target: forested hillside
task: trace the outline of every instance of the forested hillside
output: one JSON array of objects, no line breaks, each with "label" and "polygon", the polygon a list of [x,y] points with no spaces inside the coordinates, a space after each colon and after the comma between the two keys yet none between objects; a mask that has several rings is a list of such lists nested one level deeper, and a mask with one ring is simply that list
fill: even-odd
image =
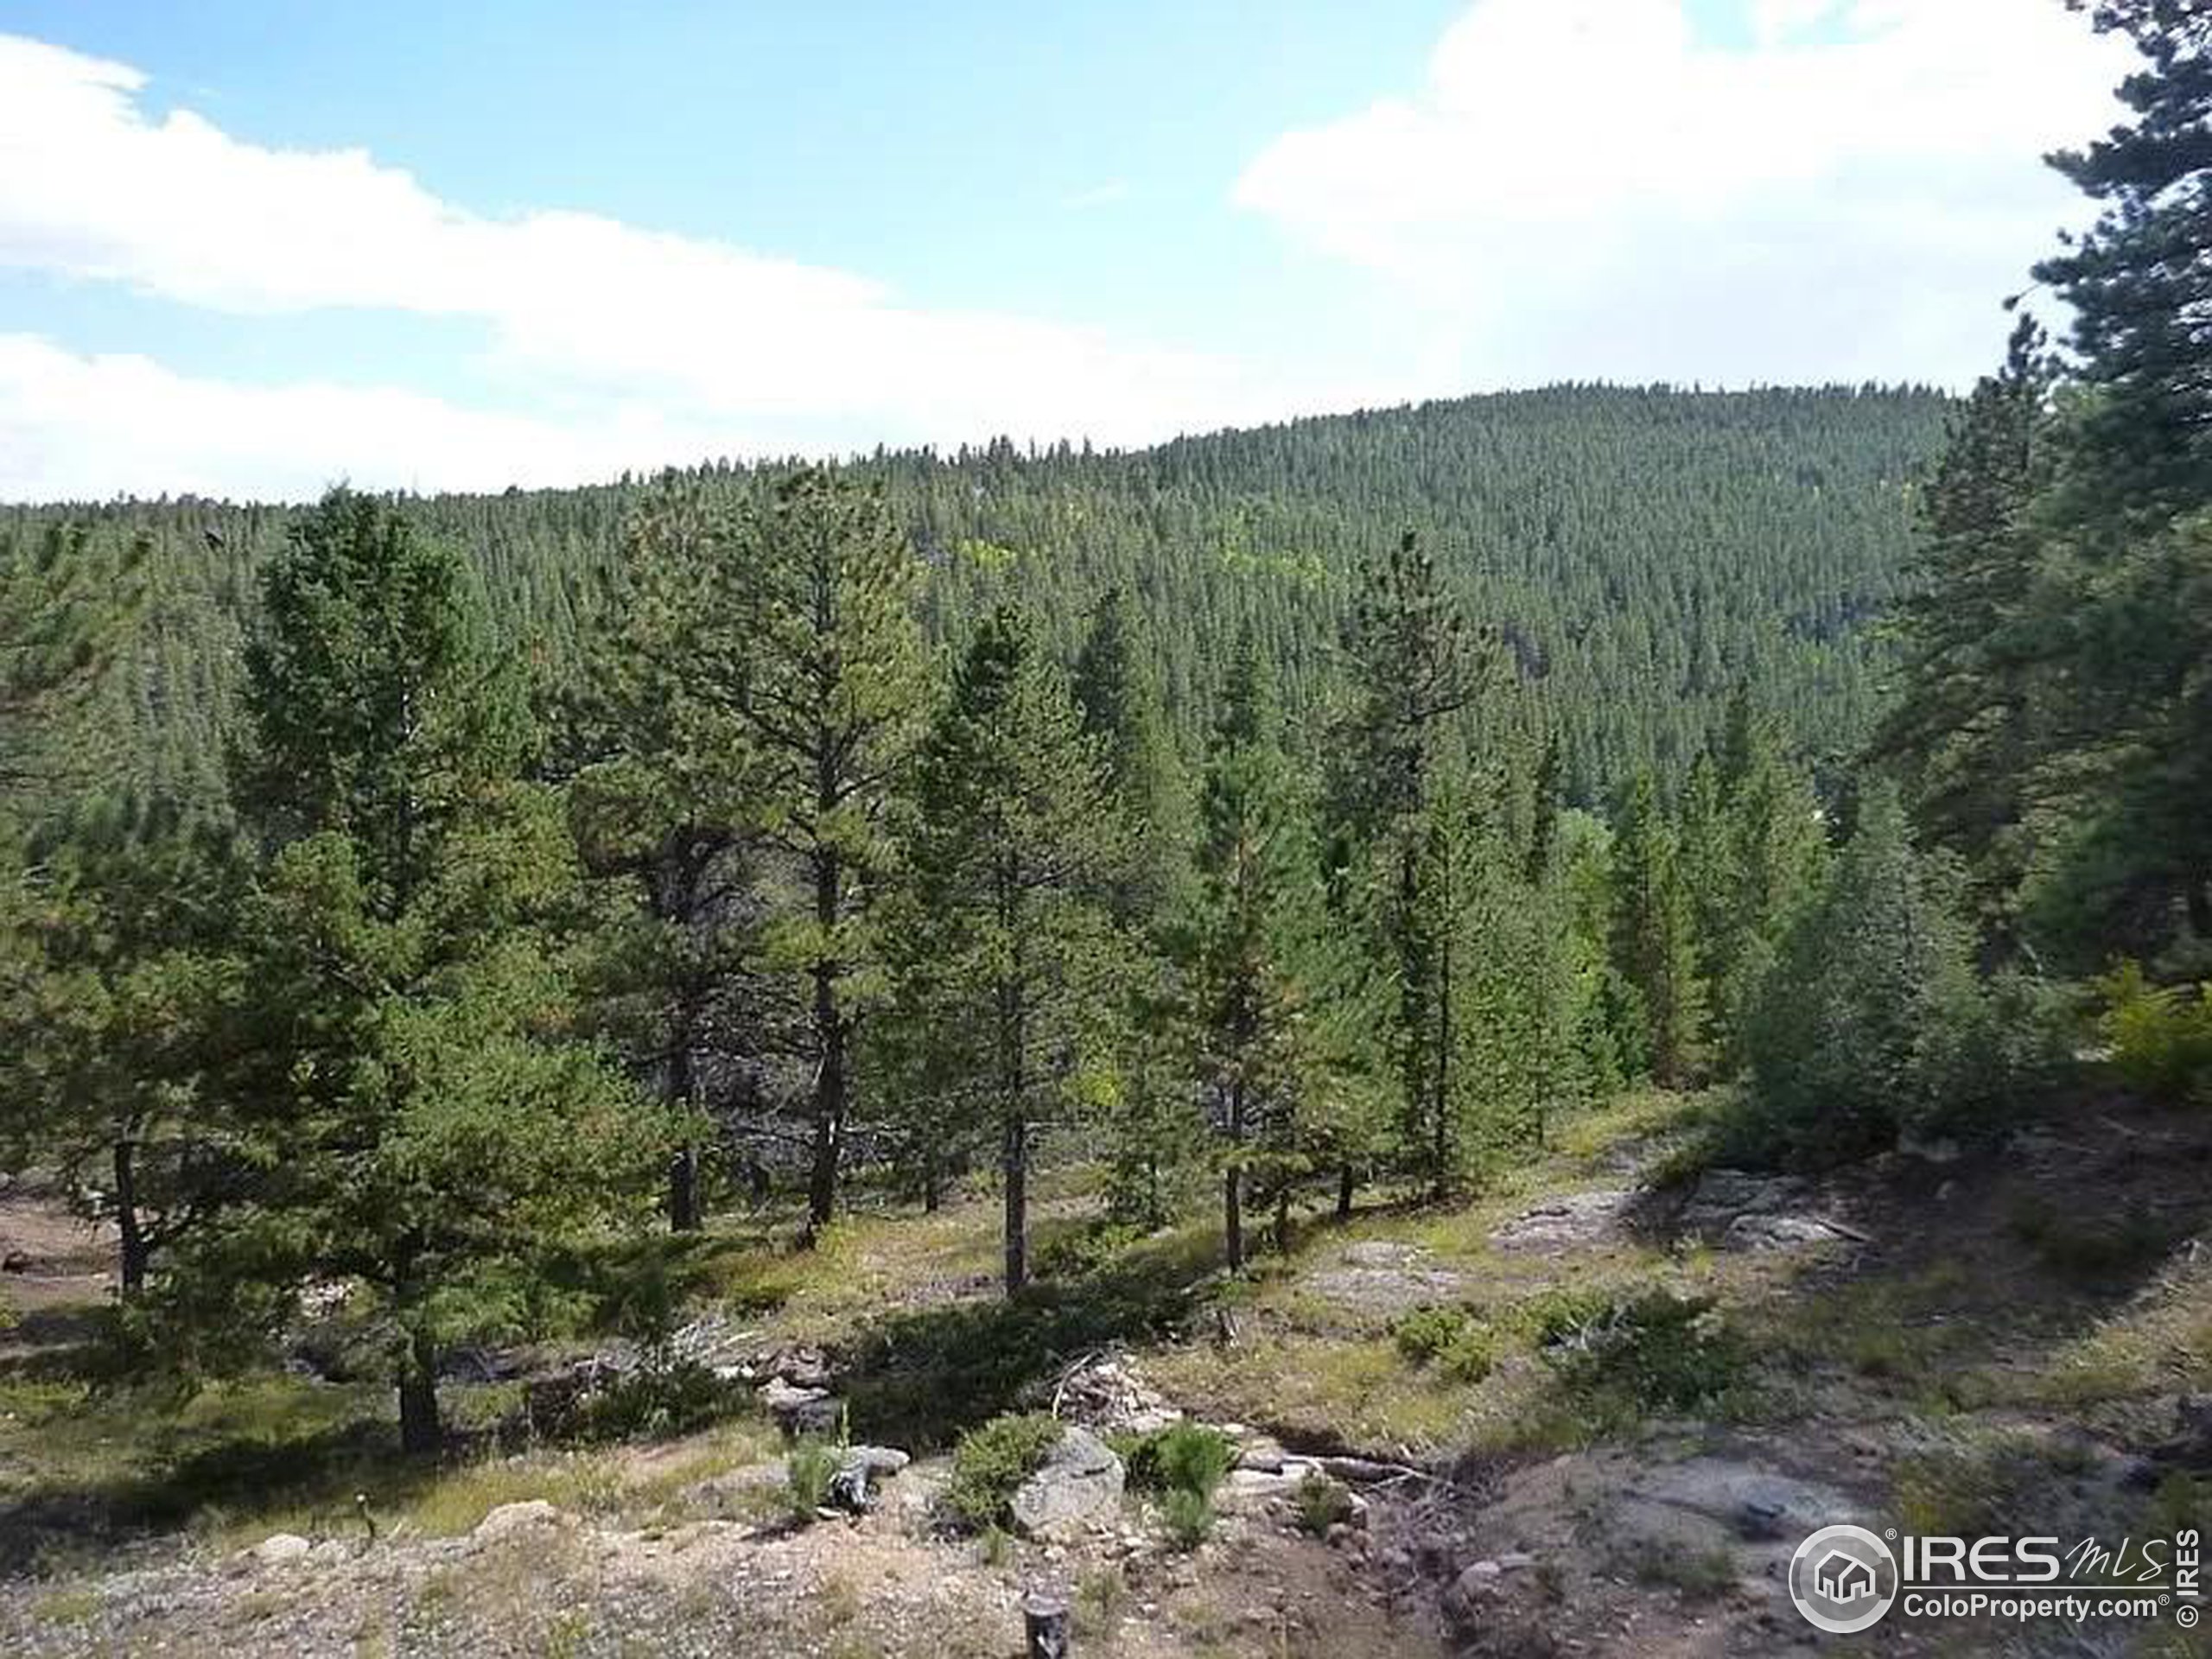
[{"label": "forested hillside", "polygon": [[[1839,755],[1863,736],[1876,708],[1882,650],[1871,623],[1899,589],[1919,480],[1940,448],[1950,401],[1928,391],[1777,390],[1735,394],[1566,386],[1191,437],[1141,452],[980,450],[880,453],[851,469],[880,482],[928,569],[924,620],[940,639],[1009,592],[1033,604],[1063,654],[1071,654],[1089,607],[1109,588],[1127,591],[1147,616],[1170,717],[1187,753],[1205,729],[1218,663],[1249,620],[1274,660],[1294,719],[1312,711],[1338,638],[1357,560],[1413,530],[1475,620],[1501,631],[1532,694],[1526,707],[1562,734],[1569,798],[1592,803],[1639,764],[1681,765],[1716,727],[1731,687],[1745,679],[1812,754]],[[157,794],[211,791],[220,728],[236,696],[239,646],[260,569],[299,516],[295,509],[189,500],[0,509],[0,536],[29,546],[64,533],[122,548],[143,540],[154,593],[133,689],[145,780]],[[498,625],[511,637],[565,661],[644,486],[627,482],[600,488],[426,498],[408,506],[423,533],[453,544],[483,575]],[[741,492],[746,471],[721,465],[693,475],[710,495]]]}]

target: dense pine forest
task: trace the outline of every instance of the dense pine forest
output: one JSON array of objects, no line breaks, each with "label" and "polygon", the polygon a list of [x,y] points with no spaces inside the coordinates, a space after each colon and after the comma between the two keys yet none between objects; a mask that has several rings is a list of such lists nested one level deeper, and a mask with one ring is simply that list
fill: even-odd
[{"label": "dense pine forest", "polygon": [[[1884,652],[1873,622],[1900,591],[1917,488],[1941,444],[1949,400],[1929,391],[1866,389],[1747,392],[1559,388],[1222,433],[1135,453],[1019,452],[1005,442],[950,455],[885,453],[838,470],[875,486],[925,569],[918,604],[932,639],[948,641],[1001,596],[1029,604],[1064,658],[1075,651],[1090,607],[1107,591],[1125,592],[1139,611],[1178,747],[1195,756],[1211,718],[1219,665],[1248,621],[1268,645],[1293,719],[1302,721],[1324,696],[1358,562],[1407,530],[1416,533],[1470,616],[1508,642],[1534,717],[1560,729],[1572,798],[1591,803],[1642,764],[1681,766],[1719,725],[1729,694],[1743,682],[1817,755],[1843,756],[1863,737],[1878,702]],[[87,557],[143,556],[148,594],[107,720],[137,735],[134,772],[162,794],[212,793],[237,699],[242,638],[257,613],[259,573],[289,534],[296,510],[187,501],[0,510],[0,542],[28,557],[54,537],[85,537]],[[452,544],[480,579],[496,632],[556,665],[569,662],[650,484],[409,500],[405,512],[419,533]],[[735,501],[757,481],[753,471],[722,464],[683,475],[706,498]]]},{"label": "dense pine forest", "polygon": [[[1446,1206],[1504,1186],[1593,1112],[1637,1089],[1699,1096],[1694,1163],[1804,1174],[1917,1146],[1987,1146],[2102,1065],[2144,1098],[2184,1102],[2212,1090],[2212,351],[2206,336],[2212,57],[2192,9],[2114,1],[2101,15],[2144,48],[2128,124],[2056,162],[2101,215],[2039,271],[2074,317],[2062,343],[2023,318],[2006,359],[1964,400],[1919,390],[1549,389],[1194,437],[1141,451],[885,453],[836,465],[715,465],[596,488],[422,499],[334,489],[311,506],[133,501],[13,508],[0,516],[0,1153],[116,1230],[118,1368],[197,1380],[264,1364],[308,1303],[348,1310],[412,1454],[441,1449],[455,1350],[612,1327],[664,1343],[679,1314],[682,1253],[734,1211],[772,1215],[793,1256],[823,1249],[856,1207],[914,1226],[961,1198],[994,1205],[998,1294],[1020,1307],[1195,1216],[1231,1281],[1365,1205]],[[1048,1177],[1082,1198],[1082,1226],[1037,1249],[1033,1197]]]}]

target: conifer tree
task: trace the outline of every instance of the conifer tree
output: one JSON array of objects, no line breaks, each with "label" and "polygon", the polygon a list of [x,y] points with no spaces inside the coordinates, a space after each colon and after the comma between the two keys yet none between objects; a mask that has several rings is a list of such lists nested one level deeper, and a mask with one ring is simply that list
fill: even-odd
[{"label": "conifer tree", "polygon": [[1245,1205],[1255,1173],[1278,1199],[1279,1233],[1306,1152],[1328,1127],[1300,1118],[1331,1088],[1353,1088],[1342,1024],[1357,1013],[1333,997],[1318,858],[1282,745],[1271,665],[1248,629],[1229,665],[1206,768],[1198,860],[1199,887],[1187,949],[1185,993],[1195,1068],[1220,1142],[1225,1253],[1232,1271],[1246,1261]]},{"label": "conifer tree", "polygon": [[2037,499],[2051,480],[2055,420],[2049,408],[2055,372],[2036,323],[2024,316],[2013,332],[2003,369],[1976,385],[1926,493],[1915,573],[1921,586],[1899,606],[1896,626],[1903,647],[1897,698],[1871,741],[1870,754],[1903,772],[1910,809],[1925,836],[1966,858],[1986,923],[2002,924],[2004,907],[2026,871],[2029,776],[2038,748],[2034,700],[2038,657],[2047,637],[2034,601],[2044,563],[2035,518]]},{"label": "conifer tree", "polygon": [[[1454,951],[1446,923],[1457,903],[1452,893],[1425,887],[1424,878],[1446,879],[1454,868],[1431,815],[1457,717],[1474,702],[1484,679],[1464,616],[1441,584],[1433,559],[1408,531],[1388,556],[1366,567],[1346,639],[1352,702],[1338,735],[1331,803],[1333,833],[1332,884],[1340,914],[1370,918],[1380,953],[1396,979],[1400,998],[1396,1033],[1404,1119],[1411,1131],[1424,1124],[1432,1146],[1443,1124],[1452,1086]],[[1348,1208],[1353,1172],[1344,1170],[1340,1208]]]},{"label": "conifer tree", "polygon": [[1627,791],[1616,834],[1612,861],[1612,949],[1615,963],[1639,1005],[1654,1077],[1669,1087],[1684,1086],[1695,1077],[1703,1062],[1707,991],[1700,973],[1693,897],[1681,867],[1678,836],[1660,804],[1655,780],[1648,771],[1639,775]]},{"label": "conifer tree", "polygon": [[1797,918],[1752,1015],[1748,1043],[1755,1117],[1772,1150],[1815,1164],[1863,1154],[1888,1144],[1898,1128],[1922,1131],[2002,1093],[2006,1085],[1987,995],[1974,974],[1973,935],[1960,914],[1955,863],[1915,849],[1895,789],[1876,781],[1861,801],[1856,828],[1825,896]]},{"label": "conifer tree", "polygon": [[186,1355],[229,1332],[268,1331],[309,1281],[344,1282],[390,1325],[404,1449],[425,1452],[442,1438],[435,1384],[442,1349],[465,1336],[520,1331],[531,1322],[547,1255],[592,1226],[623,1217],[669,1147],[667,1128],[591,1050],[560,1039],[570,1006],[563,928],[577,891],[575,855],[550,792],[517,781],[528,736],[518,686],[492,652],[461,566],[381,500],[338,491],[298,524],[291,547],[264,578],[264,626],[248,658],[255,747],[245,773],[247,816],[269,837],[274,856],[242,923],[254,996],[256,1062],[231,1075],[228,1106],[251,1182],[179,1249],[163,1283]]},{"label": "conifer tree", "polygon": [[804,468],[758,488],[705,531],[702,557],[681,550],[696,532],[678,521],[665,532],[669,556],[684,561],[690,611],[675,632],[677,658],[662,665],[679,699],[704,709],[706,729],[723,728],[742,760],[745,824],[767,855],[789,863],[797,893],[770,880],[770,908],[761,925],[763,964],[796,984],[797,1054],[809,1077],[809,1237],[817,1234],[835,1212],[853,1094],[856,1032],[866,1009],[882,995],[882,947],[868,918],[892,851],[885,814],[918,741],[929,679],[913,606],[918,566],[874,491],[862,483]]},{"label": "conifer tree", "polygon": [[[709,677],[746,664],[744,620],[732,615],[720,520],[696,491],[670,480],[642,505],[627,534],[628,555],[603,606],[581,630],[579,665],[562,700],[565,781],[571,823],[588,870],[626,890],[599,932],[591,987],[600,1020],[614,1036],[634,1070],[695,1132],[708,1125],[709,1078],[755,1057],[762,1046],[755,975],[760,966],[750,785],[754,758],[749,735],[728,709],[729,687]],[[671,1163],[667,1208],[671,1227],[688,1231],[702,1224],[701,1149],[696,1133],[687,1136]]]},{"label": "conifer tree", "polygon": [[1065,677],[1026,613],[1003,607],[980,623],[957,670],[950,699],[926,741],[917,770],[911,864],[914,902],[930,924],[927,941],[915,940],[902,972],[901,1020],[927,1033],[957,1135],[972,1121],[995,1129],[1003,1188],[1005,1292],[1012,1297],[1027,1282],[1027,1185],[1032,1138],[1039,1125],[1094,1104],[1112,1084],[1112,1011],[1119,938],[1107,905],[1127,851],[1096,747],[1084,734]]},{"label": "conifer tree", "polygon": [[12,1168],[37,1164],[58,1173],[87,1218],[114,1227],[119,1290],[126,1303],[139,1299],[161,1254],[222,1204],[243,1174],[227,1144],[224,1084],[235,1058],[250,993],[243,964],[232,944],[231,918],[245,899],[244,870],[221,822],[183,817],[174,809],[93,798],[42,825],[30,851],[36,880],[24,883],[16,911],[16,972],[0,977],[0,1148]]},{"label": "conifer tree", "polygon": [[1085,730],[1104,758],[1109,791],[1128,840],[1128,854],[1109,898],[1126,939],[1125,982],[1118,996],[1122,1057],[1113,1096],[1103,1122],[1109,1215],[1150,1229],[1166,1224],[1172,1192],[1192,1147],[1185,1087],[1174,1042],[1173,969],[1166,933],[1190,900],[1192,827],[1188,785],[1168,727],[1147,628],[1123,589],[1110,589],[1093,607],[1071,681]]}]

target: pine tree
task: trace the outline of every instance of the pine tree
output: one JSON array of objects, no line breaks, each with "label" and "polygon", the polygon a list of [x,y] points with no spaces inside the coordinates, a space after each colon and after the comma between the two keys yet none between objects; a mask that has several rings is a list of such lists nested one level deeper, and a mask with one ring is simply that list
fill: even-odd
[{"label": "pine tree", "polygon": [[1121,1015],[1122,1057],[1113,1099],[1103,1120],[1109,1216],[1150,1229],[1166,1224],[1170,1197],[1191,1147],[1185,1085],[1172,1027],[1175,988],[1165,937],[1169,925],[1189,902],[1192,829],[1188,784],[1169,730],[1147,629],[1125,593],[1111,589],[1094,606],[1071,679],[1084,727],[1104,758],[1109,791],[1128,840],[1128,855],[1111,896],[1113,912],[1127,938],[1124,984],[1116,1001]]},{"label": "pine tree", "polygon": [[[564,740],[562,760],[572,827],[588,871],[622,889],[598,935],[591,988],[597,1014],[637,1071],[682,1120],[702,1128],[709,1116],[710,1077],[728,1074],[762,1046],[755,986],[760,950],[749,735],[730,712],[731,687],[708,676],[747,664],[746,620],[732,614],[720,521],[696,491],[671,481],[643,505],[628,533],[628,556],[603,604],[582,628],[578,666],[559,702]],[[702,1222],[701,1149],[696,1135],[688,1136],[671,1164],[667,1209],[674,1230],[695,1230]]]},{"label": "pine tree", "polygon": [[1185,998],[1195,1069],[1220,1141],[1225,1258],[1233,1271],[1246,1261],[1244,1207],[1255,1173],[1278,1200],[1278,1235],[1287,1228],[1290,1197],[1309,1148],[1328,1126],[1304,1121],[1309,1105],[1336,1086],[1357,1086],[1340,1077],[1350,1051],[1336,1025],[1351,1011],[1332,997],[1319,865],[1282,743],[1271,666],[1249,629],[1230,661],[1206,768],[1198,860],[1199,886],[1187,949]]},{"label": "pine tree", "polygon": [[1896,624],[1903,650],[1897,700],[1869,744],[1872,759],[1900,767],[1915,821],[1934,844],[1950,847],[1967,861],[1986,919],[1995,924],[2025,871],[2029,773],[2036,758],[2035,679],[2045,636],[2034,601],[2044,563],[2035,518],[2037,499],[2051,480],[2054,421],[2049,407],[2055,373],[2037,325],[2024,317],[2014,330],[2003,370],[1980,380],[1955,425],[1949,444],[1926,493],[1916,574],[1922,586],[1899,608]]},{"label": "pine tree", "polygon": [[1655,780],[1648,772],[1638,776],[1625,797],[1612,849],[1612,951],[1615,963],[1640,1007],[1654,1077],[1664,1085],[1681,1088],[1694,1080],[1703,1063],[1707,990],[1700,974],[1693,897],[1681,868],[1678,836],[1659,803]]},{"label": "pine tree", "polygon": [[[1437,887],[1455,870],[1443,828],[1433,819],[1439,780],[1458,718],[1477,698],[1484,678],[1464,616],[1442,586],[1433,561],[1408,531],[1389,556],[1367,567],[1347,634],[1352,703],[1338,729],[1332,790],[1333,895],[1340,915],[1371,918],[1378,950],[1399,985],[1396,1034],[1404,1119],[1414,1139],[1435,1146],[1443,1135],[1452,1085],[1455,942],[1448,921],[1458,903],[1452,892]],[[1344,1170],[1339,1209],[1348,1208],[1353,1175]],[[1430,1157],[1430,1174],[1439,1185],[1448,1178],[1440,1160]]]},{"label": "pine tree", "polygon": [[1097,748],[1084,734],[1065,677],[1026,614],[1004,607],[983,619],[960,662],[949,702],[925,745],[915,781],[917,821],[910,852],[915,900],[931,926],[928,939],[913,941],[902,973],[901,1020],[925,1033],[959,1134],[969,1115],[996,1129],[1004,1192],[1004,1287],[1010,1297],[1027,1283],[1027,1179],[1032,1138],[1039,1125],[1093,1104],[1111,1085],[1112,996],[1120,943],[1107,904],[1126,852]]},{"label": "pine tree", "polygon": [[1753,1109],[1767,1150],[1813,1164],[1860,1155],[1888,1145],[1899,1128],[1925,1132],[2003,1094],[2008,1085],[1995,1037],[1989,999],[1974,973],[1973,936],[1959,913],[1957,874],[1953,861],[1915,849],[1896,791],[1878,782],[1869,788],[1831,887],[1796,924],[1754,1011],[1748,1036]]},{"label": "pine tree", "polygon": [[244,1172],[226,1145],[225,1080],[235,1059],[250,994],[244,966],[232,944],[230,920],[245,899],[242,868],[225,824],[157,807],[91,798],[40,829],[16,910],[16,971],[0,979],[0,1146],[12,1168],[36,1165],[56,1172],[88,1218],[115,1229],[120,1292],[127,1303],[140,1298],[160,1257],[236,1190]]},{"label": "pine tree", "polygon": [[2094,226],[2037,267],[2036,275],[2069,303],[2082,377],[2097,391],[2076,440],[2101,494],[2126,504],[2121,515],[2136,527],[2158,524],[2179,512],[2212,504],[2205,434],[2212,426],[2212,389],[2205,377],[2204,315],[2212,305],[2212,177],[2202,137],[2212,118],[2212,20],[2188,0],[2069,0],[2073,8],[2089,11],[2099,31],[2125,34],[2142,53],[2145,64],[2117,88],[2133,117],[2083,148],[2052,156],[2052,164],[2102,208]]},{"label": "pine tree", "polygon": [[[690,556],[686,582],[692,610],[675,633],[678,657],[662,667],[681,699],[700,704],[743,756],[746,825],[768,854],[789,862],[798,893],[770,881],[771,908],[761,926],[765,965],[798,982],[798,1057],[810,1078],[808,1237],[815,1236],[834,1215],[852,1101],[856,1033],[866,1008],[881,995],[882,948],[868,916],[892,852],[885,815],[917,745],[929,680],[913,605],[918,566],[870,488],[809,468],[776,479],[704,531],[704,556]],[[673,558],[697,531],[679,523],[664,533]]]},{"label": "pine tree", "polygon": [[550,792],[517,781],[528,734],[517,686],[493,654],[459,562],[380,500],[339,491],[298,525],[289,550],[264,579],[265,628],[250,653],[249,700],[256,730],[243,803],[275,850],[241,925],[253,990],[257,1061],[232,1074],[229,1109],[252,1181],[179,1249],[163,1285],[186,1352],[226,1332],[269,1329],[309,1281],[344,1281],[390,1324],[404,1449],[429,1452],[442,1438],[435,1386],[439,1354],[450,1341],[527,1325],[549,1252],[571,1245],[582,1230],[622,1217],[668,1148],[667,1128],[593,1051],[558,1039],[570,1010],[563,925],[577,892],[574,853]]}]

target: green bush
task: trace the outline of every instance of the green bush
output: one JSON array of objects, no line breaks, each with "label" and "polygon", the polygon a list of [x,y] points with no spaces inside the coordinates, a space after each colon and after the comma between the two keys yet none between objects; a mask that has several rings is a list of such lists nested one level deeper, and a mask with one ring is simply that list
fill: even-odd
[{"label": "green bush", "polygon": [[1039,1467],[1062,1436],[1063,1426],[1046,1414],[1024,1414],[996,1417],[961,1437],[954,1451],[951,1474],[944,1499],[948,1510],[965,1525],[981,1530],[1007,1523],[1012,1495]]},{"label": "green bush", "polygon": [[1495,1363],[1496,1346],[1492,1333],[1482,1325],[1469,1323],[1436,1359],[1435,1370],[1449,1381],[1470,1385],[1481,1382],[1489,1376]]},{"label": "green bush", "polygon": [[1463,1335],[1469,1323],[1469,1314],[1463,1309],[1450,1307],[1422,1307],[1402,1315],[1391,1326],[1391,1334],[1400,1355],[1414,1364],[1425,1365],[1437,1359]]},{"label": "green bush", "polygon": [[792,1446],[786,1459],[786,1491],[791,1516],[803,1524],[811,1522],[827,1503],[832,1482],[842,1463],[844,1449],[833,1443],[804,1439]]},{"label": "green bush", "polygon": [[736,1389],[701,1364],[689,1362],[643,1365],[579,1396],[561,1422],[538,1427],[562,1438],[594,1441],[669,1437],[692,1433],[734,1413],[741,1402]]},{"label": "green bush", "polygon": [[1083,1277],[1105,1267],[1144,1236],[1141,1229],[1128,1224],[1101,1219],[1061,1231],[1050,1233],[1035,1243],[1031,1266],[1037,1277],[1051,1280]]},{"label": "green bush", "polygon": [[1625,1300],[1596,1299],[1586,1293],[1564,1294],[1537,1313],[1535,1331],[1541,1357],[1570,1387],[1588,1394],[1602,1394],[1637,1410],[1684,1409],[1707,1404],[1737,1387],[1743,1376],[1745,1360],[1739,1344],[1719,1323],[1712,1297],[1681,1297],[1665,1290],[1651,1290]]},{"label": "green bush", "polygon": [[1744,1035],[1750,1085],[1720,1138],[1730,1162],[1823,1166],[1866,1156],[1893,1145],[1901,1131],[1923,1135],[1969,1131],[1996,1118],[2038,1078],[2022,1071],[1997,997],[1976,972],[1974,931],[1963,918],[1961,868],[1948,855],[1915,849],[1894,790],[1871,788],[1862,804],[1858,830],[1840,859],[1834,880],[1793,925],[1751,1005]]},{"label": "green bush", "polygon": [[1307,1473],[1293,1493],[1298,1523],[1303,1530],[1316,1537],[1325,1536],[1332,1527],[1349,1521],[1354,1510],[1351,1496],[1343,1485],[1316,1471]]},{"label": "green bush", "polygon": [[1168,1491],[1161,1501],[1162,1517],[1169,1539],[1178,1548],[1186,1551],[1198,1548],[1210,1535],[1216,1517],[1209,1497],[1180,1487]]},{"label": "green bush", "polygon": [[2131,1086],[2158,1099],[2212,1098],[2212,982],[2192,987],[2153,985],[2138,963],[2125,962],[2096,983],[2103,1006],[2098,1021],[2101,1035],[2110,1047],[2113,1066]]},{"label": "green bush", "polygon": [[1185,1492],[1209,1501],[1236,1460],[1236,1441],[1217,1430],[1199,1424],[1178,1423],[1141,1437],[1123,1453],[1130,1484],[1144,1490],[1166,1493]]}]

